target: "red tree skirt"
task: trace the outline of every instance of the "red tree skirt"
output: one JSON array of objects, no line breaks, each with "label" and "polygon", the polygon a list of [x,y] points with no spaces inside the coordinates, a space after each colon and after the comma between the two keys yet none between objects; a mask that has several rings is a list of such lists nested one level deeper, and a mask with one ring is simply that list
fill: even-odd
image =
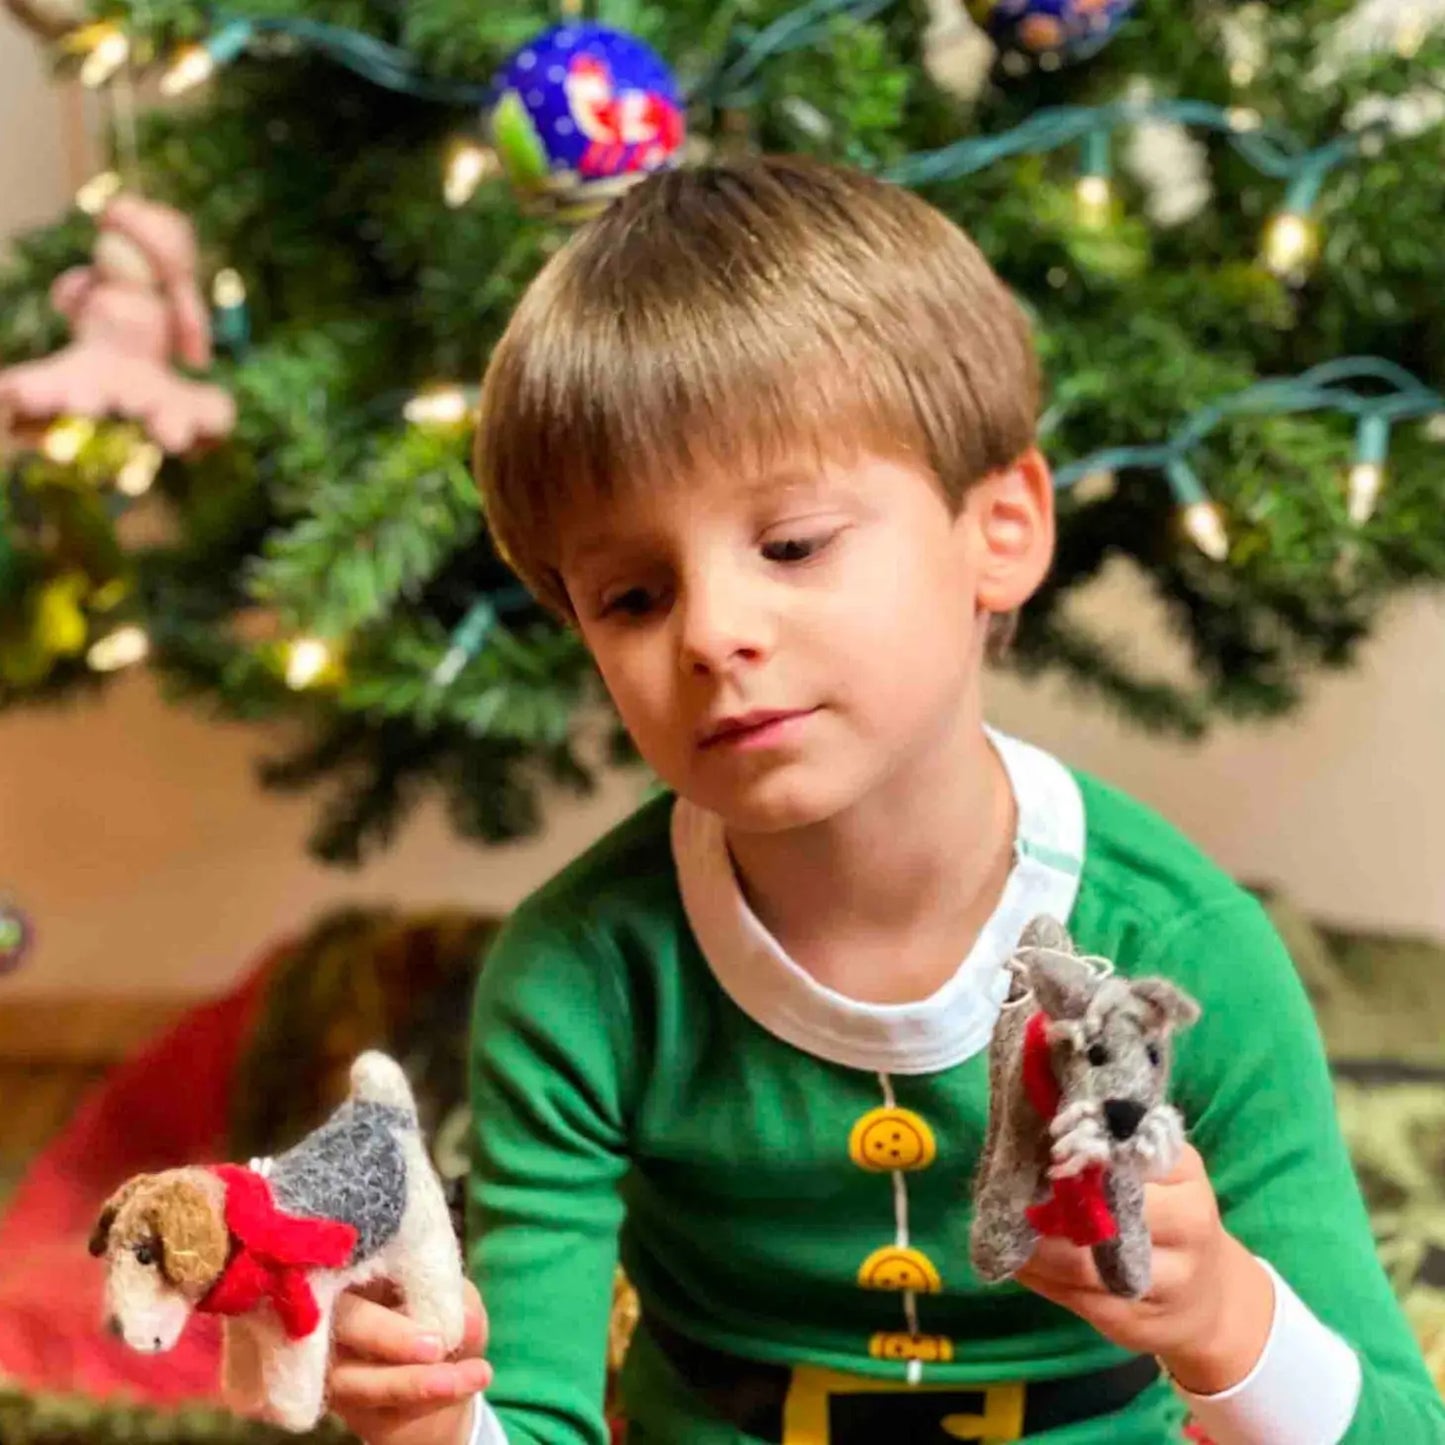
[{"label": "red tree skirt", "polygon": [[36,1158],[0,1223],[0,1379],[35,1392],[80,1393],[96,1398],[121,1397],[165,1405],[216,1397],[220,1331],[216,1317],[193,1317],[176,1349],[161,1356],[139,1355],[108,1335],[103,1328],[103,1266],[87,1252],[87,1243],[102,1204],[119,1184],[132,1174],[224,1158],[231,1080],[264,990],[270,958],[230,994],[194,1009],[150,1046],[115,1070],[90,1093],[67,1129]]}]

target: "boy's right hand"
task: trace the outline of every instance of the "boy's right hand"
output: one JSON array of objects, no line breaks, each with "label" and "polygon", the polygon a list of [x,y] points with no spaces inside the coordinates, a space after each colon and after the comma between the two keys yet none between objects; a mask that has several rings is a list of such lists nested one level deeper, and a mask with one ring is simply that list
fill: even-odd
[{"label": "boy's right hand", "polygon": [[466,1282],[466,1328],[461,1346],[449,1357],[443,1357],[439,1338],[427,1343],[420,1328],[402,1312],[350,1290],[337,1300],[328,1387],[330,1406],[366,1445],[466,1445],[470,1435],[474,1397],[491,1382],[492,1369],[481,1357],[488,1340],[487,1316],[474,1284]]}]

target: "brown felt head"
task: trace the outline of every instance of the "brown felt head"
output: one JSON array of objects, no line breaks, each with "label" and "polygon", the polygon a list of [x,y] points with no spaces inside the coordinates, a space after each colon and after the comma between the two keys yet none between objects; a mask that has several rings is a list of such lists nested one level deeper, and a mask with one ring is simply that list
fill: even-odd
[{"label": "brown felt head", "polygon": [[103,1208],[89,1244],[92,1255],[131,1255],[141,1266],[157,1268],[167,1283],[188,1295],[198,1297],[213,1285],[227,1262],[230,1240],[224,1217],[224,1184],[213,1175],[201,1169],[185,1168],[136,1177],[120,1187]]}]

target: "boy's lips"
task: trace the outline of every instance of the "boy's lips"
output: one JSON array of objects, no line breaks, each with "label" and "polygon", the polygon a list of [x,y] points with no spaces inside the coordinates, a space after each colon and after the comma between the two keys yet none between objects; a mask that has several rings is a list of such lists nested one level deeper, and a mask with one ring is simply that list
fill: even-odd
[{"label": "boy's lips", "polygon": [[768,725],[792,718],[804,716],[817,709],[765,709],[726,717],[706,726],[699,735],[699,747],[706,748],[757,732]]}]

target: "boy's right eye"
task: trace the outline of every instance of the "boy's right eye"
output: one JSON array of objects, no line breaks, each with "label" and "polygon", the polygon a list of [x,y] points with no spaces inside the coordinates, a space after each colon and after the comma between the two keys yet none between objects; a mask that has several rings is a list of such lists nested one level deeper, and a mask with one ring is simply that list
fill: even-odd
[{"label": "boy's right eye", "polygon": [[635,618],[645,616],[653,604],[653,599],[645,588],[635,587],[616,595],[603,603],[599,615],[605,617],[617,614]]}]

